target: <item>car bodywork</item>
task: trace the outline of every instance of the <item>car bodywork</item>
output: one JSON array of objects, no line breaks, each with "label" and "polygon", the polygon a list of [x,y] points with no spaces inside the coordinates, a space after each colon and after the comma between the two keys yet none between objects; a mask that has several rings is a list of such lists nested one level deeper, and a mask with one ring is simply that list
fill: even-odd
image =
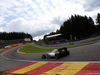
[{"label": "car bodywork", "polygon": [[49,58],[56,58],[57,59],[61,57],[67,56],[71,53],[66,49],[68,48],[63,47],[65,48],[55,49],[51,52],[49,52],[45,54],[42,55],[42,59]]}]

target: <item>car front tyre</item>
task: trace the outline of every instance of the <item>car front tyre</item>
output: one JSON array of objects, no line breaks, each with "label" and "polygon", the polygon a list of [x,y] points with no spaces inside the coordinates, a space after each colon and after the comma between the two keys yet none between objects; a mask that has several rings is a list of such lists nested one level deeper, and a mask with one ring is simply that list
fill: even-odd
[{"label": "car front tyre", "polygon": [[42,59],[45,59],[46,57],[46,55],[42,55]]}]

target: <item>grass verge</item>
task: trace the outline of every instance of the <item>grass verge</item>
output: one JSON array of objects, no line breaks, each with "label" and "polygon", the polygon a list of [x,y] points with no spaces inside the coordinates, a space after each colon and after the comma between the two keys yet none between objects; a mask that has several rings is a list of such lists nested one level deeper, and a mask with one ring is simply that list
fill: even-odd
[{"label": "grass verge", "polygon": [[45,49],[36,47],[29,44],[23,47],[19,50],[20,52],[29,53],[37,53],[44,52],[51,51],[51,49]]},{"label": "grass verge", "polygon": [[[44,52],[53,51],[51,50],[55,48],[53,48],[49,49],[45,49],[36,47],[29,44],[23,47],[19,50],[20,52],[29,53],[37,53]],[[91,42],[82,44],[76,45],[67,46],[67,48],[70,48],[80,46],[91,44],[96,43],[96,40],[95,42]],[[58,48],[55,49],[58,49],[62,47],[60,47]]]},{"label": "grass verge", "polygon": [[67,48],[77,47],[80,46],[87,45],[95,43],[98,43],[95,41],[93,42],[86,43],[75,45],[67,46]]}]

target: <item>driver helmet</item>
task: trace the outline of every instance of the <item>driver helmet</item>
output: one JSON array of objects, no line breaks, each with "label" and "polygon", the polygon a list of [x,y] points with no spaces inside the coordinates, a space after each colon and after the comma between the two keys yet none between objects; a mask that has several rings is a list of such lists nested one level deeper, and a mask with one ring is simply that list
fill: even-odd
[{"label": "driver helmet", "polygon": [[57,49],[54,49],[55,54],[57,51]]}]

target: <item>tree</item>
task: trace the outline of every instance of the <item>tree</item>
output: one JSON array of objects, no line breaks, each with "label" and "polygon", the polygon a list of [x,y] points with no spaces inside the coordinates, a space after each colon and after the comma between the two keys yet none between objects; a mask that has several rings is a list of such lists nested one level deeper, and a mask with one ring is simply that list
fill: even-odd
[{"label": "tree", "polygon": [[100,31],[100,13],[97,14],[96,22],[97,26],[96,26],[99,33]]},{"label": "tree", "polygon": [[69,40],[71,35],[73,40],[75,36],[76,37],[80,39],[80,38],[84,38],[89,36],[96,32],[96,28],[95,27],[94,22],[91,17],[76,15],[73,16],[73,14],[68,20],[63,23],[63,24],[60,28],[60,33],[62,33],[65,38],[66,36],[67,40],[68,38]]},{"label": "tree", "polygon": [[27,33],[26,35],[24,32],[8,32],[10,33],[4,32],[0,32],[0,40],[14,40],[21,39],[30,38],[32,42],[32,40],[33,40],[31,35]]},{"label": "tree", "polygon": [[100,25],[100,13],[98,13],[97,16],[96,21],[97,25]]}]

